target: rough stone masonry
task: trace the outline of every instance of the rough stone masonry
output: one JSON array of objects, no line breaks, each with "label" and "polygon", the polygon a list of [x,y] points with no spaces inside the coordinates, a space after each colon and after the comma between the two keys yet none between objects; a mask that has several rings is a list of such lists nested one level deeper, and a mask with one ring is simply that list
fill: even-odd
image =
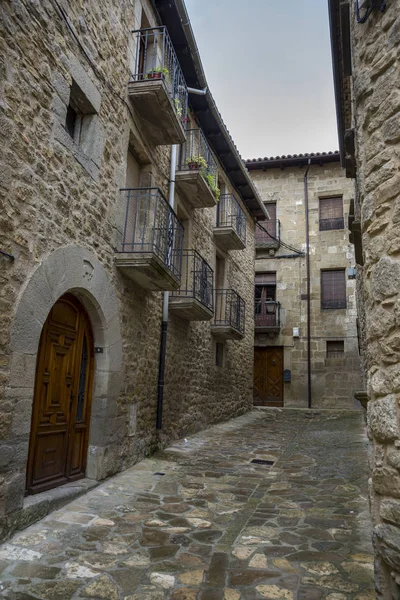
[{"label": "rough stone masonry", "polygon": [[375,565],[375,582],[378,598],[397,600],[400,596],[400,375],[399,367],[400,351],[400,50],[400,20],[399,3],[394,1],[380,3],[369,13],[362,10],[357,23],[356,3],[341,3],[330,0],[330,10],[333,57],[340,140],[343,160],[349,175],[356,180],[356,201],[350,225],[357,257],[359,313],[368,404],[368,430],[372,446],[370,494],[374,528],[373,535],[376,558]]}]

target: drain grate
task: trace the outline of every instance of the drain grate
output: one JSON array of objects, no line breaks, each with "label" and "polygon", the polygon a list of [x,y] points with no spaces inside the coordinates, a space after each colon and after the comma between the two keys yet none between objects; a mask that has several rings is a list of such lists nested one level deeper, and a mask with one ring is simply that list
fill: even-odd
[{"label": "drain grate", "polygon": [[155,472],[154,475],[160,476],[164,476],[166,474],[162,472]]},{"label": "drain grate", "polygon": [[274,463],[274,461],[258,459],[254,459],[250,461],[252,462],[251,463],[257,464],[264,465],[272,466]]}]

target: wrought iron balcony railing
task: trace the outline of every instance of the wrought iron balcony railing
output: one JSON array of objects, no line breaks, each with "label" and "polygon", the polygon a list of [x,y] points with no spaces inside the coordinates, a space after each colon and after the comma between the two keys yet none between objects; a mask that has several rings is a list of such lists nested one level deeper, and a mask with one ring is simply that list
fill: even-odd
[{"label": "wrought iron balcony railing", "polygon": [[231,327],[241,334],[244,334],[245,328],[245,302],[243,298],[232,289],[217,289],[215,293],[216,297],[216,306],[214,324],[216,326],[227,327]]},{"label": "wrought iron balcony railing", "polygon": [[278,301],[270,300],[257,300],[255,303],[255,327],[268,329],[269,328],[273,329],[280,328],[281,324],[281,319],[280,312],[281,306]]},{"label": "wrought iron balcony railing", "polygon": [[177,298],[181,298],[194,299],[198,301],[211,311],[214,309],[213,291],[213,270],[200,254],[195,250],[183,250],[182,261],[182,275],[180,288],[172,293],[170,297]]},{"label": "wrought iron balcony railing", "polygon": [[218,172],[216,159],[215,159],[205,136],[201,129],[188,129],[186,132],[186,140],[181,147],[178,166],[178,171],[189,170],[199,170],[216,196],[219,197],[218,182],[217,176]]},{"label": "wrought iron balcony railing", "polygon": [[177,57],[166,27],[162,27],[146,28],[133,31],[135,42],[134,71],[132,75],[132,81],[138,81],[158,79],[163,80],[167,88],[176,113],[181,122],[186,124],[187,116],[188,94],[186,83]]},{"label": "wrought iron balcony railing", "polygon": [[279,248],[280,244],[280,220],[268,220],[262,222],[262,228],[256,225],[255,234],[255,244],[257,248]]},{"label": "wrought iron balcony railing", "polygon": [[319,223],[319,227],[320,231],[333,230],[343,230],[344,228],[344,217],[336,217],[338,218],[334,218],[320,219]]},{"label": "wrought iron balcony railing", "polygon": [[231,194],[225,194],[220,197],[217,209],[217,214],[216,227],[232,227],[245,246],[246,242],[246,216],[237,199]]},{"label": "wrought iron balcony railing", "polygon": [[122,253],[153,253],[176,278],[180,280],[182,265],[183,235],[184,231],[181,223],[162,193],[158,188],[137,188],[133,189],[122,189],[121,192],[126,204],[121,246],[118,251]]}]

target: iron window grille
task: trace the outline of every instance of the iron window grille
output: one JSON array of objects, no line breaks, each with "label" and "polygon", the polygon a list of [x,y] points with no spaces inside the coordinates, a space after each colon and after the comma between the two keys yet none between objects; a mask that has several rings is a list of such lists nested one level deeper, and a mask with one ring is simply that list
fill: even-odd
[{"label": "iron window grille", "polygon": [[205,136],[201,129],[188,129],[186,132],[186,140],[181,146],[178,166],[178,170],[200,170],[200,171],[213,191],[217,188],[218,178],[217,179],[218,170],[216,161]]},{"label": "iron window grille", "polygon": [[145,28],[131,32],[135,39],[134,73],[132,75],[132,81],[138,81],[158,79],[162,79],[167,89],[176,113],[181,122],[186,124],[187,118],[188,94],[186,83],[177,57],[166,27],[162,26],[163,27]]},{"label": "iron window grille", "polygon": [[216,223],[217,227],[224,227],[231,226],[245,245],[246,242],[246,216],[237,199],[231,194],[225,194],[220,197],[217,209],[217,218]]},{"label": "iron window grille", "polygon": [[255,310],[255,327],[280,327],[281,323],[280,313],[281,307],[280,302],[273,300],[269,298],[264,299],[257,296],[257,287],[256,287]]},{"label": "iron window grille", "polygon": [[278,247],[280,244],[280,219],[274,220],[267,220],[262,223],[262,228],[257,225],[255,231],[255,243],[257,247],[262,248],[269,248]]},{"label": "iron window grille", "polygon": [[180,280],[182,268],[183,235],[184,231],[183,226],[162,193],[158,188],[136,188],[132,189],[122,189],[121,193],[125,201],[125,213],[121,247],[120,252],[137,253],[154,253],[171,272],[176,277]]},{"label": "iron window grille", "polygon": [[216,299],[216,307],[214,323],[215,326],[229,326],[244,334],[245,328],[245,301],[233,289],[218,289],[215,291]]},{"label": "iron window grille", "polygon": [[180,288],[171,294],[172,297],[185,298],[194,298],[213,312],[214,306],[213,291],[213,271],[210,266],[196,250],[183,250],[182,261],[182,276]]}]

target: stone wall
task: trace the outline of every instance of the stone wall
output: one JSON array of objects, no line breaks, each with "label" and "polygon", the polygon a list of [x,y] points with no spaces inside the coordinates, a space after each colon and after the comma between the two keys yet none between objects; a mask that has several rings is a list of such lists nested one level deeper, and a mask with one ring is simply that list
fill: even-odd
[{"label": "stone wall", "polygon": [[[149,2],[92,0],[83,4],[77,0],[63,4],[68,23],[62,18],[54,0],[33,3],[24,0],[1,4],[3,34],[1,39],[0,176],[0,249],[14,256],[14,260],[0,254],[0,516],[18,514],[23,504],[37,350],[41,329],[53,302],[70,289],[82,300],[92,321],[96,346],[102,347],[104,352],[96,356],[93,416],[89,445],[88,475],[99,480],[131,465],[167,441],[244,412],[252,406],[252,392],[254,221],[247,212],[247,248],[227,253],[227,287],[235,288],[247,301],[246,330],[244,340],[226,343],[225,367],[215,367],[215,346],[208,322],[193,323],[171,314],[167,345],[164,426],[160,439],[156,431],[157,382],[161,331],[162,292],[147,292],[122,275],[114,266],[115,238],[120,227],[121,201],[119,189],[125,186],[128,145],[132,143],[138,154],[145,156],[152,184],[168,192],[170,149],[164,146],[152,147],[142,130],[142,122],[125,99],[131,64],[130,31],[141,26],[142,3],[151,25],[156,23]],[[77,81],[96,110],[92,145],[80,152],[65,131],[66,110],[72,81]],[[192,245],[214,266],[216,250],[212,233],[216,209],[188,210],[191,219]],[[10,519],[2,519],[5,536],[9,531]]]},{"label": "stone wall", "polygon": [[[312,402],[314,407],[337,408],[348,408],[357,407],[352,394],[361,388],[360,361],[358,347],[356,320],[357,315],[355,294],[356,280],[346,278],[347,309],[338,310],[321,310],[320,269],[347,268],[355,265],[353,248],[349,243],[347,229],[319,231],[319,197],[343,195],[344,211],[344,222],[347,222],[350,201],[354,196],[354,184],[347,179],[338,162],[319,165],[311,165],[308,176],[309,201],[311,297],[311,352],[312,374]],[[306,407],[308,402],[307,371],[307,300],[300,297],[307,292],[305,255],[294,258],[278,258],[293,252],[281,246],[273,259],[266,250],[256,250],[256,273],[275,271],[277,282],[277,299],[281,304],[281,329],[279,335],[263,333],[256,335],[256,346],[284,346],[284,368],[291,370],[291,383],[284,383],[284,406]],[[281,237],[284,242],[301,251],[305,250],[304,165],[284,168],[251,169],[251,174],[265,202],[277,202],[277,216],[281,224]],[[344,340],[344,358],[327,358],[326,343],[330,340]],[[300,335],[297,339],[293,337],[293,327],[298,327]]]},{"label": "stone wall", "polygon": [[357,193],[358,204],[355,208],[361,219],[364,265],[360,271],[359,285],[362,302],[362,321],[363,357],[368,397],[368,431],[373,446],[371,492],[371,505],[374,522],[374,541],[376,553],[376,584],[378,597],[393,600],[400,597],[400,412],[399,341],[400,275],[400,72],[400,18],[398,2],[388,2],[386,12],[374,11],[365,24],[357,24],[353,10],[351,16],[351,31],[353,70],[353,125],[356,131]]}]

